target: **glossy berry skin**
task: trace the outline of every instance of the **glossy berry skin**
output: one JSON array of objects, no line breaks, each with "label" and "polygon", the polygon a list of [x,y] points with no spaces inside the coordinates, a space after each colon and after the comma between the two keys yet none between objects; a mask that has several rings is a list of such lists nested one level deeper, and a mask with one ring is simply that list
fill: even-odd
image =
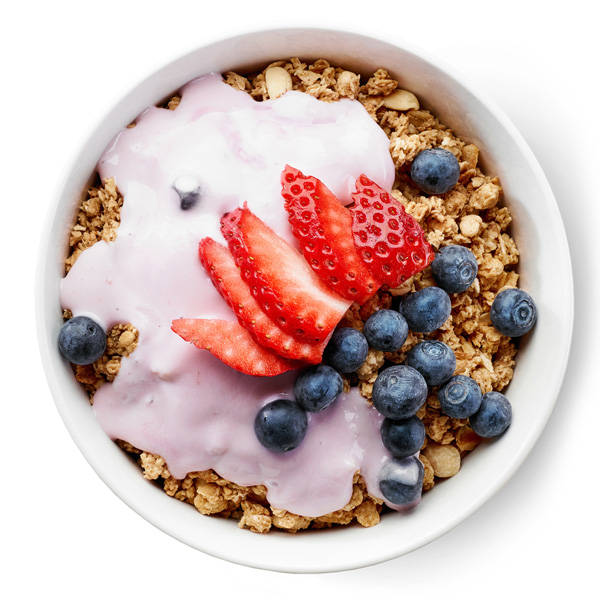
[{"label": "glossy berry skin", "polygon": [[406,358],[406,364],[414,368],[420,372],[429,386],[437,386],[447,381],[453,374],[456,367],[456,359],[453,351],[449,346],[442,342],[434,340],[428,340],[421,342],[411,349]]},{"label": "glossy berry skin", "polygon": [[79,365],[87,365],[94,362],[103,355],[106,347],[106,334],[100,325],[90,318],[83,316],[78,316],[70,319],[64,323],[59,334],[58,340],[58,344],[60,352],[69,362]]},{"label": "glossy berry skin", "polygon": [[[213,284],[238,318],[239,323],[249,332],[258,345],[284,358],[314,364],[320,363],[325,346],[324,342],[315,344],[299,341],[279,327],[262,309],[259,303],[242,277],[240,270],[228,249],[207,236],[199,243],[199,259]],[[238,344],[232,346],[233,352],[241,354],[240,359],[248,355],[248,348]],[[209,341],[210,348],[215,348],[215,344],[220,344],[225,336],[221,334],[218,340]],[[231,352],[231,347],[225,350]]]},{"label": "glossy berry skin", "polygon": [[347,327],[343,327],[336,330],[333,334],[324,352],[324,361],[342,373],[349,373],[355,371],[365,361],[368,351],[368,343],[365,337],[362,333],[355,329]]},{"label": "glossy berry skin", "polygon": [[226,365],[240,372],[250,375],[271,377],[298,368],[298,362],[281,357],[259,344],[245,327],[234,321],[215,319],[190,319],[182,318],[172,321],[171,329],[184,340],[203,350],[208,351]]},{"label": "glossy berry skin", "polygon": [[411,456],[407,458],[391,460],[385,463],[380,472],[379,477],[379,487],[382,494],[388,502],[397,506],[403,506],[407,507],[416,504],[420,498],[422,489],[424,470],[423,466],[419,459]]},{"label": "glossy berry skin", "polygon": [[260,443],[266,448],[274,452],[283,453],[293,450],[301,443],[305,436],[308,424],[307,416],[304,410],[295,402],[285,399],[278,399],[263,406],[256,415],[254,426],[255,433]]},{"label": "glossy berry skin", "polygon": [[372,314],[365,323],[363,332],[370,346],[377,350],[392,352],[398,350],[404,343],[408,334],[408,325],[405,318],[401,314],[396,311],[388,309],[382,309]]},{"label": "glossy berry skin", "polygon": [[343,297],[362,304],[381,287],[381,283],[374,279],[360,257],[353,241],[351,213],[319,179],[305,175],[287,164],[281,176],[282,192],[292,231],[308,264],[328,287]]},{"label": "glossy berry skin", "polygon": [[444,194],[454,187],[458,181],[460,174],[460,167],[457,159],[450,151],[440,148],[434,148],[421,151],[415,158],[412,164],[410,172],[411,179],[419,189],[428,194],[435,195]]},{"label": "glossy berry skin", "polygon": [[496,296],[491,307],[490,316],[492,322],[495,328],[503,334],[512,337],[519,337],[529,332],[534,326],[537,320],[537,311],[536,306],[531,296],[524,291],[516,288],[511,288],[502,291]]},{"label": "glossy berry skin", "polygon": [[294,386],[294,393],[296,400],[301,407],[310,412],[319,412],[331,405],[343,390],[343,381],[339,373],[331,367],[326,365],[319,365],[303,372],[297,379]]},{"label": "glossy berry skin", "polygon": [[502,394],[498,392],[487,392],[483,397],[479,410],[468,419],[474,432],[481,437],[487,438],[491,438],[499,436],[504,433],[511,423],[512,417],[512,410],[511,405],[507,398]]},{"label": "glossy berry skin", "polygon": [[423,444],[425,439],[425,428],[421,420],[414,416],[407,419],[397,421],[389,419],[384,420],[381,427],[381,436],[384,445],[395,458],[404,458],[414,454],[419,451]]},{"label": "glossy berry skin", "polygon": [[448,293],[458,293],[463,292],[469,288],[477,276],[478,270],[478,264],[473,252],[464,246],[456,245],[450,245],[440,249],[432,263],[432,273],[437,284]]},{"label": "glossy berry skin", "polygon": [[372,396],[374,407],[385,417],[396,420],[406,419],[415,415],[418,410],[424,403],[427,397],[428,390],[426,382],[420,373],[412,367],[404,365],[395,365],[382,370],[378,375],[373,387]]},{"label": "glossy berry skin", "polygon": [[356,191],[351,195],[354,205],[350,210],[352,217],[352,228],[354,244],[362,261],[376,280],[392,288],[396,287],[415,274],[426,268],[434,258],[434,252],[427,240],[423,231],[415,219],[406,213],[404,206],[394,197],[362,174],[356,181]]},{"label": "glossy berry skin", "polygon": [[462,375],[456,375],[449,380],[438,392],[438,399],[443,413],[453,418],[462,419],[467,418],[476,413],[480,408],[482,401],[482,393],[479,386],[476,381],[469,377]]},{"label": "glossy berry skin", "polygon": [[443,289],[434,286],[430,286],[410,294],[404,297],[400,305],[400,310],[405,318],[411,331],[423,333],[431,332],[441,327],[450,315],[451,309],[451,302],[449,296]]},{"label": "glossy berry skin", "polygon": [[328,289],[311,268],[302,255],[290,244],[278,235],[245,205],[221,216],[221,230],[242,277],[261,308],[278,327],[297,340],[313,344],[324,342],[337,325],[351,303]]}]

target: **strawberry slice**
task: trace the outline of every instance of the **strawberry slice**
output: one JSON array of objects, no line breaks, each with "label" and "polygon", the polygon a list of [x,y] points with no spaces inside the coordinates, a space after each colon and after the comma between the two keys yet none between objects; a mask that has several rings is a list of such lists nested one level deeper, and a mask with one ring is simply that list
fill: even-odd
[{"label": "strawberry slice", "polygon": [[223,320],[197,319],[178,319],[173,321],[171,329],[186,341],[190,342],[200,349],[207,350],[217,358],[230,367],[245,374],[259,376],[274,376],[298,367],[298,363],[284,359],[257,344],[247,330],[237,323]]},{"label": "strawberry slice", "polygon": [[352,197],[355,205],[350,209],[352,214],[352,228],[355,245],[361,258],[374,277],[391,288],[397,287],[407,279],[426,268],[434,259],[434,252],[426,239],[423,231],[413,217],[407,214],[401,203],[363,174],[356,180],[356,190]]},{"label": "strawberry slice", "polygon": [[316,344],[324,342],[344,315],[350,303],[329,290],[319,279],[299,252],[276,234],[245,206],[225,215],[221,220],[221,229],[242,276],[262,309],[280,328],[300,341]]},{"label": "strawberry slice", "polygon": [[248,330],[259,344],[288,359],[293,359],[315,364],[320,363],[325,344],[313,345],[298,341],[278,327],[263,311],[257,301],[252,295],[248,286],[243,280],[236,264],[228,249],[210,238],[204,238],[199,244],[199,255],[201,262],[216,288],[237,316],[240,324]]},{"label": "strawberry slice", "polygon": [[286,165],[281,178],[283,196],[294,236],[298,239],[303,255],[311,267],[328,287],[343,297],[361,304],[374,295],[381,285],[371,274],[361,259],[354,244],[352,232],[352,216],[348,209],[344,207],[330,190],[318,178],[303,175],[299,170]]}]

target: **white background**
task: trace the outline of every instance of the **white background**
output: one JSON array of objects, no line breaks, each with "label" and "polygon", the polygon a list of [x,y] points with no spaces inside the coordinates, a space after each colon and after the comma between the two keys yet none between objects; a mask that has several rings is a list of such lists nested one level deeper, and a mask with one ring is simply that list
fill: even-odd
[{"label": "white background", "polygon": [[[586,2],[437,2],[430,0],[365,2],[314,0],[268,2],[208,1],[108,1],[55,2],[12,2],[4,4],[0,16],[1,106],[0,153],[0,242],[2,246],[1,410],[0,441],[2,450],[0,532],[0,588],[5,598],[157,598],[161,597],[278,598],[362,598],[382,592],[400,598],[592,597],[597,593],[600,438],[599,335],[600,129],[598,29]],[[576,320],[571,361],[558,405],[540,441],[515,477],[482,509],[450,533],[426,547],[386,564],[341,574],[296,576],[251,570],[208,557],[164,535],[130,510],[98,479],[71,441],[51,400],[38,359],[33,318],[33,275],[37,241],[46,207],[82,137],[124,91],[163,63],[197,46],[243,30],[302,25],[344,28],[420,45],[451,63],[506,111],[531,145],[554,189],[569,236],[576,284]]]}]

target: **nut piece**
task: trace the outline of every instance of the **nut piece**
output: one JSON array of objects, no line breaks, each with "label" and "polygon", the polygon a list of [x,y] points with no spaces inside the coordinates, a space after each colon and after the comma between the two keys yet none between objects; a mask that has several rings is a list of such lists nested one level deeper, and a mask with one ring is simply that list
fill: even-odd
[{"label": "nut piece", "polygon": [[472,238],[478,235],[483,221],[481,217],[477,215],[466,215],[461,219],[460,224],[460,230],[463,235],[467,237]]},{"label": "nut piece", "polygon": [[268,94],[270,99],[278,98],[286,92],[292,89],[292,80],[290,75],[283,67],[269,67],[265,73],[265,80]]},{"label": "nut piece", "polygon": [[398,89],[383,99],[383,106],[392,109],[402,111],[413,109],[419,109],[420,105],[418,99],[412,92],[402,89]]},{"label": "nut piece", "polygon": [[452,445],[441,445],[430,443],[426,447],[423,452],[433,467],[435,476],[443,478],[451,477],[459,471],[461,462],[459,450]]},{"label": "nut piece", "polygon": [[122,332],[119,338],[119,345],[123,348],[127,348],[134,342],[135,338],[135,334],[130,330],[126,330]]}]

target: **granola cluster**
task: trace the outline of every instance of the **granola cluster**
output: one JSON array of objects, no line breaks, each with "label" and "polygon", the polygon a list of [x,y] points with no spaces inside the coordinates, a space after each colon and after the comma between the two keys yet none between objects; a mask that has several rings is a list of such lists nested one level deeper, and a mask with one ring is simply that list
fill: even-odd
[{"label": "granola cluster", "polygon": [[116,187],[114,180],[108,179],[101,185],[90,188],[87,192],[87,196],[80,204],[75,223],[72,227],[69,238],[69,254],[65,261],[65,269],[67,273],[84,250],[101,240],[108,242],[113,241],[116,237],[118,227],[120,223],[120,211],[123,203],[123,199]]},{"label": "granola cluster", "polygon": [[[273,63],[260,72],[246,76],[231,72],[224,73],[225,82],[260,101],[275,97],[289,89],[301,91],[328,102],[349,98],[358,100],[388,136],[397,174],[393,194],[422,227],[430,244],[436,249],[449,244],[465,245],[474,253],[479,265],[478,277],[466,292],[452,295],[452,314],[442,328],[431,334],[410,334],[399,352],[387,353],[371,349],[364,364],[354,373],[345,377],[344,389],[356,386],[366,401],[371,402],[373,384],[380,370],[388,365],[403,362],[408,351],[422,339],[438,339],[449,345],[457,357],[456,373],[470,376],[477,381],[484,393],[493,390],[502,391],[512,379],[516,348],[511,339],[500,334],[491,324],[489,313],[495,295],[504,288],[517,286],[519,252],[509,231],[511,212],[501,204],[502,189],[497,178],[484,174],[478,166],[479,149],[458,137],[429,112],[418,107],[418,102],[410,92],[400,91],[399,83],[385,69],[379,69],[368,78],[332,65],[322,58],[309,65],[297,58]],[[264,486],[239,486],[222,478],[212,470],[190,473],[183,479],[174,479],[162,457],[138,450],[126,442],[118,441],[120,446],[135,457],[146,478],[159,483],[167,494],[192,505],[203,514],[239,519],[239,527],[262,533],[277,528],[290,532],[349,524],[354,521],[365,527],[378,524],[383,506],[381,499],[369,495],[359,472],[354,478],[352,495],[347,505],[338,511],[312,519],[270,507]],[[419,457],[424,466],[423,491],[428,491],[438,482],[457,473],[466,454],[482,441],[469,426],[467,419],[454,419],[442,414],[434,389],[418,413],[425,426],[427,436]],[[110,241],[116,238],[122,200],[112,179],[88,190],[88,197],[81,203],[69,241],[70,252],[65,264],[67,272],[82,251],[100,240]],[[413,185],[409,176],[410,163],[419,152],[432,147],[442,147],[453,153],[459,161],[461,172],[458,184],[444,196],[425,196]],[[131,324],[118,324],[109,331],[106,354],[93,365],[75,368],[75,375],[93,399],[93,394],[103,382],[113,380],[119,369],[121,358],[130,354],[137,345],[138,333]],[[429,267],[396,289],[381,291],[362,306],[352,305],[341,324],[362,330],[365,320],[377,310],[394,306],[395,297],[435,284]],[[163,106],[173,111],[178,107],[180,97],[174,95]],[[405,111],[396,107],[404,96],[410,97],[410,109]],[[270,79],[265,72],[275,68],[286,72]]]},{"label": "granola cluster", "polygon": [[354,478],[352,495],[346,506],[339,510],[313,519],[291,513],[285,510],[271,507],[266,499],[267,489],[262,485],[248,487],[237,485],[221,477],[212,470],[188,473],[184,479],[175,479],[170,473],[164,460],[161,456],[139,451],[126,444],[127,451],[137,455],[145,478],[159,482],[168,495],[192,505],[203,514],[238,519],[240,528],[247,528],[255,532],[262,533],[269,531],[272,527],[294,532],[309,528],[316,529],[349,524],[354,520],[364,526],[371,526],[379,523],[382,501],[371,497],[367,494],[365,484],[361,476],[357,473]]},{"label": "granola cluster", "polygon": [[[105,352],[97,361],[89,365],[73,365],[74,374],[77,381],[83,385],[90,397],[90,402],[93,403],[93,395],[103,383],[113,381],[119,371],[122,358],[130,355],[137,348],[138,338],[138,331],[130,324],[115,324],[107,333],[107,344]],[[63,313],[63,318],[68,319],[73,315],[66,309]]]}]

